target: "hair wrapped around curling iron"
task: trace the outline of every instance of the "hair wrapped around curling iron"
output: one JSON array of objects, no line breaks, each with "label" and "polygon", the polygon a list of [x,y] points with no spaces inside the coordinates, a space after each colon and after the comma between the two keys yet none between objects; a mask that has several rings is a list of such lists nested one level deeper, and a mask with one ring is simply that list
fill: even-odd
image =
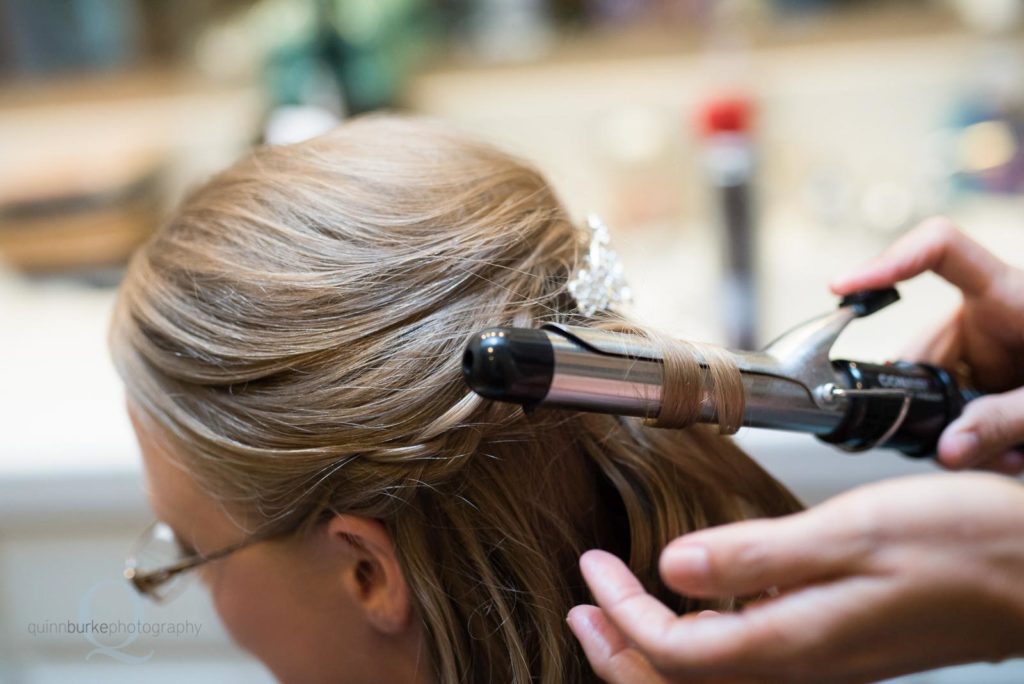
[{"label": "hair wrapped around curling iron", "polygon": [[[604,320],[597,326],[609,332],[625,333],[648,339],[662,357],[661,407],[657,416],[650,417],[646,422],[648,426],[663,428],[684,428],[700,422],[711,422],[718,425],[720,434],[733,434],[741,427],[745,408],[745,395],[741,373],[728,351],[711,344],[689,342],[646,328],[635,326],[621,320]],[[702,409],[705,405],[712,408],[712,420],[702,420]]]}]

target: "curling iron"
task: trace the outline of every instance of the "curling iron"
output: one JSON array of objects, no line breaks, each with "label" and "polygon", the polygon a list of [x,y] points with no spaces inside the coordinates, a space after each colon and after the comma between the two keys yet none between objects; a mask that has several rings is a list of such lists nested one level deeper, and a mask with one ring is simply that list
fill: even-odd
[{"label": "curling iron", "polygon": [[[745,399],[742,424],[746,426],[805,432],[850,452],[885,446],[913,457],[933,456],[942,430],[959,416],[965,404],[981,394],[960,384],[950,372],[936,366],[902,361],[880,364],[830,359],[830,349],[846,326],[856,318],[865,317],[899,300],[899,292],[891,288],[854,293],[843,298],[837,309],[798,325],[760,351],[724,351],[740,371]],[[655,419],[661,410],[663,367],[662,355],[649,341],[639,336],[559,324],[548,324],[538,328],[488,328],[471,337],[463,356],[463,371],[469,387],[484,398],[521,404],[527,412],[542,406]],[[716,422],[718,414],[711,393],[702,388],[699,422]]]}]

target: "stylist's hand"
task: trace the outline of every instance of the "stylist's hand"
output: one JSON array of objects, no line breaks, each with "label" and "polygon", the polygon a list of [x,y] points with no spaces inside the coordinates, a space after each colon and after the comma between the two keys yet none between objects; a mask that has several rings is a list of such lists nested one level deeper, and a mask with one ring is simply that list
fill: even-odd
[{"label": "stylist's hand", "polygon": [[1013,480],[977,473],[915,477],[862,487],[805,512],[778,519],[743,522],[693,533],[670,543],[661,556],[662,577],[672,590],[695,597],[756,596],[773,586],[781,592],[778,597],[758,601],[735,613],[679,617],[645,592],[621,560],[596,550],[583,555],[580,568],[599,606],[576,606],[569,614],[569,622],[597,674],[610,684],[661,684],[677,682],[866,682],[955,663],[983,660],[995,661],[1024,654],[1024,486]]},{"label": "stylist's hand", "polygon": [[1024,347],[1024,272],[1006,264],[960,232],[948,220],[937,218],[930,220],[895,243],[880,256],[848,274],[833,281],[831,287],[836,294],[844,295],[858,290],[887,287],[930,270],[959,288],[963,294],[962,305],[951,318],[907,354],[907,358],[950,368],[967,367],[977,388],[990,392],[1002,392],[969,403],[962,416],[945,430],[938,443],[938,458],[943,465],[952,468],[978,467],[1013,474],[1024,471],[1024,455],[1012,448],[1024,442]]}]

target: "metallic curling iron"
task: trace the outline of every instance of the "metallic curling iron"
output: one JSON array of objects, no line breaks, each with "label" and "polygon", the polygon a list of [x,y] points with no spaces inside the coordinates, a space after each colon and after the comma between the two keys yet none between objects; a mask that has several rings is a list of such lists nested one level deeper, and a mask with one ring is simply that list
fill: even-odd
[{"label": "metallic curling iron", "polygon": [[[829,353],[838,336],[851,321],[879,310],[900,299],[896,289],[857,292],[842,299],[837,309],[799,325],[759,351],[726,351],[740,371],[745,397],[743,425],[810,433],[849,452],[881,447],[891,448],[913,457],[933,456],[941,431],[960,414],[964,405],[981,393],[961,386],[949,372],[931,365],[902,362],[875,364],[830,359]],[[464,353],[463,370],[468,385],[477,393],[489,399],[520,404],[528,411],[538,407],[558,407],[582,411],[656,418],[661,408],[663,365],[661,354],[649,341],[638,336],[550,323],[540,328],[490,328],[472,337]],[[715,423],[717,413],[710,393],[703,388],[699,421]]]}]

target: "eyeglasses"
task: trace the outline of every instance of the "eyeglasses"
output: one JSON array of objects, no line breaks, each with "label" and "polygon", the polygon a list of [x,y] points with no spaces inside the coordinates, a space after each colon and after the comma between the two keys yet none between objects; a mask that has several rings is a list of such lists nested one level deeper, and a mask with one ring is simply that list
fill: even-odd
[{"label": "eyeglasses", "polygon": [[159,603],[166,602],[178,595],[187,585],[188,572],[206,563],[223,558],[239,550],[281,534],[280,530],[254,534],[241,541],[213,552],[204,554],[193,552],[179,540],[170,526],[165,523],[158,521],[148,527],[135,544],[126,560],[123,574],[141,594]]}]

